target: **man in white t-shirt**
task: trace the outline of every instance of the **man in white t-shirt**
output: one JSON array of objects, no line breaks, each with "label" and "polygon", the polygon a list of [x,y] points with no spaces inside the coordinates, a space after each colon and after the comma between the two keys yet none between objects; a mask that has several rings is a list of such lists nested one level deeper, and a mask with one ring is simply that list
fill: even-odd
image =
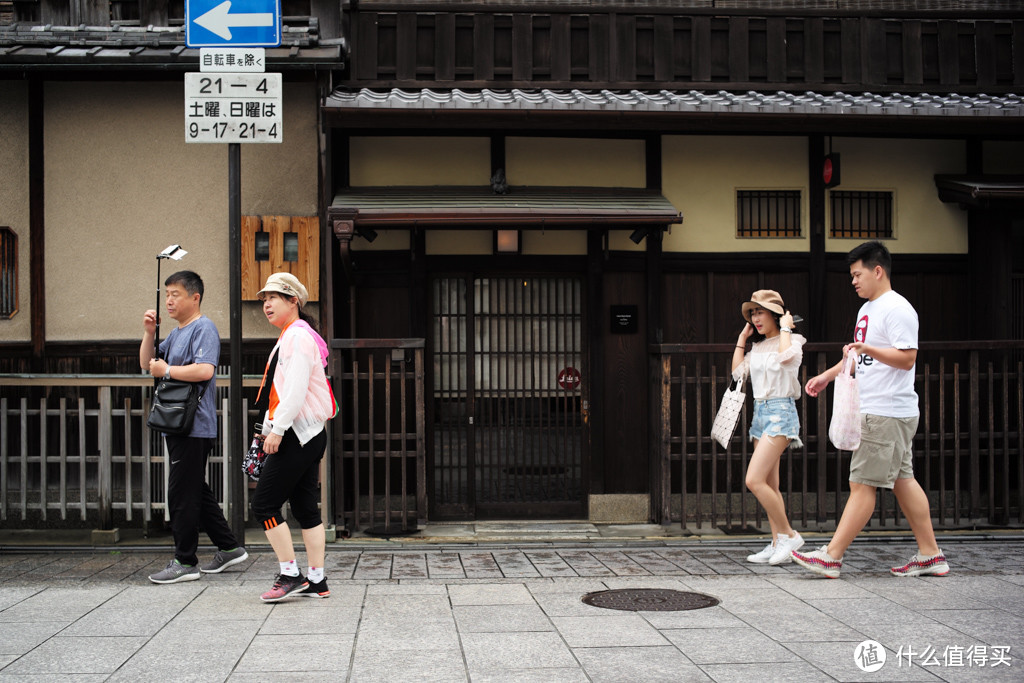
[{"label": "man in white t-shirt", "polygon": [[[877,487],[892,489],[917,541],[919,551],[907,564],[890,570],[895,576],[946,575],[950,569],[936,542],[927,495],[914,477],[912,463],[912,443],[919,419],[918,397],[914,385],[918,340],[918,316],[911,304],[891,287],[891,254],[881,242],[871,241],[860,245],[848,254],[852,283],[858,295],[866,300],[858,314],[853,343],[844,346],[843,355],[857,354],[857,382],[860,398],[861,424],[861,444],[851,457],[850,495],[832,540],[817,550],[805,553],[792,552],[793,560],[810,570],[831,578],[839,577],[843,554],[874,513]],[[838,364],[809,380],[804,388],[809,396],[816,397],[843,371],[842,359]]]}]

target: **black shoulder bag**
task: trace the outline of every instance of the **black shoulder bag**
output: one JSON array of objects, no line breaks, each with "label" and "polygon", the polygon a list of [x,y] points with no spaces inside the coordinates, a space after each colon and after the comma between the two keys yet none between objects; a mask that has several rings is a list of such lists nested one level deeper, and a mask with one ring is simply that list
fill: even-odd
[{"label": "black shoulder bag", "polygon": [[[242,470],[249,479],[255,481],[259,480],[268,454],[263,449],[265,437],[262,433],[262,424],[257,422],[254,426],[254,434],[250,445],[243,457]],[[254,407],[259,414],[265,413],[269,405],[269,389],[273,384],[278,355],[276,350],[268,364],[268,368]],[[266,398],[263,394],[264,388],[268,388]]]},{"label": "black shoulder bag", "polygon": [[168,435],[188,435],[192,430],[194,419],[204,393],[205,382],[190,382],[172,379],[159,379],[156,384],[150,413],[147,424],[150,428]]}]

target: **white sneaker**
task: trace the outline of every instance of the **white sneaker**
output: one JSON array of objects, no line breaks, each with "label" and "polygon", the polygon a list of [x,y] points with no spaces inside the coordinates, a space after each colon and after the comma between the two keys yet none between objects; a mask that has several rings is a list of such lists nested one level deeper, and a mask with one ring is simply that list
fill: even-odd
[{"label": "white sneaker", "polygon": [[780,534],[773,553],[768,561],[768,565],[777,565],[792,562],[792,551],[798,550],[804,545],[805,541],[798,532],[794,532],[795,536],[791,537],[784,534]]},{"label": "white sneaker", "polygon": [[[770,558],[775,553],[776,541],[771,541],[762,550],[757,553],[753,554],[747,556],[746,560],[751,563],[762,564],[768,563]],[[783,538],[780,534],[779,539]]]}]

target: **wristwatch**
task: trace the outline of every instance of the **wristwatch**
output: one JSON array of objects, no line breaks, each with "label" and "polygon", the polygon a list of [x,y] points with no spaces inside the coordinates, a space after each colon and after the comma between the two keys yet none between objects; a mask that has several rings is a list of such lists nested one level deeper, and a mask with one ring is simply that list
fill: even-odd
[{"label": "wristwatch", "polygon": [[780,327],[780,332],[792,333],[792,329],[788,327]]},{"label": "wristwatch", "polygon": [[170,370],[171,365],[168,365],[164,375],[163,374],[163,379],[167,380],[171,379]]}]

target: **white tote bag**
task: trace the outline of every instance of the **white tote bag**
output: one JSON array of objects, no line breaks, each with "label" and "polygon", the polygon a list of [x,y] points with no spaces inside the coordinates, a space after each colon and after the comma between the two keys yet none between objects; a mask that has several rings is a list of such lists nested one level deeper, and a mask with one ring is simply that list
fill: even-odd
[{"label": "white tote bag", "polygon": [[855,354],[851,352],[847,356],[842,370],[835,380],[833,411],[828,433],[830,441],[840,450],[853,451],[859,447],[861,439],[861,422],[859,392],[856,378],[851,374],[854,364]]},{"label": "white tote bag", "polygon": [[745,379],[745,374],[729,386],[725,392],[711,430],[711,435],[723,448],[728,449],[731,440],[744,407],[745,394],[742,390],[742,386]]}]

